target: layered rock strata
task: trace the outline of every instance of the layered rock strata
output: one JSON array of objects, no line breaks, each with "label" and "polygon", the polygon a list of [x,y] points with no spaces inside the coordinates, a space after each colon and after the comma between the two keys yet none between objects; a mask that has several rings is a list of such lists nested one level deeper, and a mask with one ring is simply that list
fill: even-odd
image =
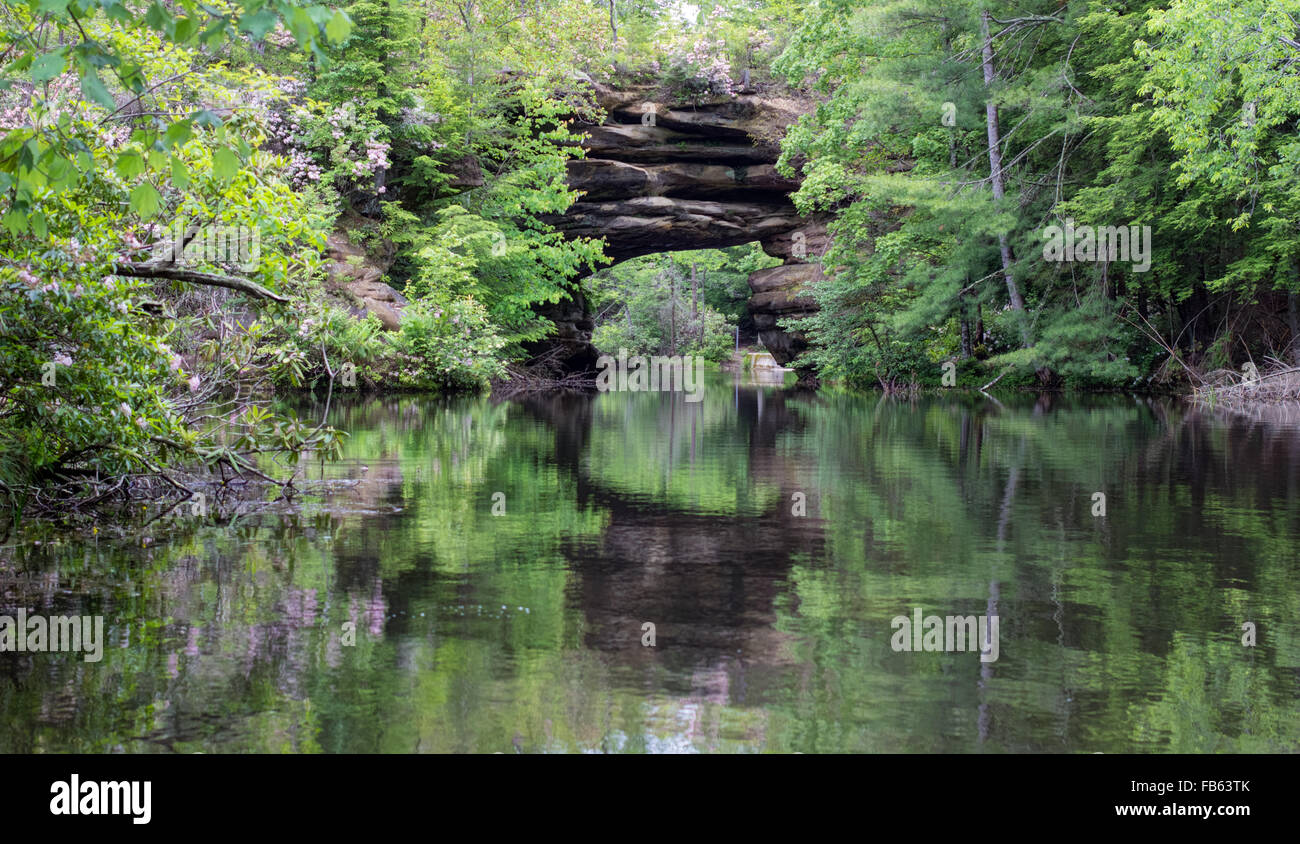
[{"label": "layered rock strata", "polygon": [[[804,338],[777,325],[780,318],[810,313],[816,308],[803,289],[820,274],[820,266],[806,261],[824,251],[826,236],[823,220],[802,218],[788,197],[800,184],[776,172],[780,137],[811,105],[803,100],[754,94],[720,98],[691,107],[669,106],[650,88],[613,89],[597,86],[597,99],[608,115],[603,124],[575,126],[586,134],[585,156],[568,163],[568,186],[582,192],[579,202],[549,222],[571,237],[604,237],[607,253],[615,262],[658,252],[727,247],[758,241],[767,253],[783,260],[783,264],[751,275],[750,310],[764,344],[778,362],[788,364],[807,346]],[[557,342],[564,344],[569,365],[578,369],[595,357],[582,347],[590,341],[591,319],[582,305],[570,301],[544,311],[558,326]]]}]

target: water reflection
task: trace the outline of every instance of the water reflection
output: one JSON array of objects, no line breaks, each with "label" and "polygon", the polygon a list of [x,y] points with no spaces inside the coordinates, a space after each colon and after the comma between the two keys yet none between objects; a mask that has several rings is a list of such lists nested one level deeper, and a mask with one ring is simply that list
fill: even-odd
[{"label": "water reflection", "polygon": [[[1300,748],[1300,638],[1297,634],[1300,428],[1286,419],[1223,417],[1139,398],[957,397],[897,402],[871,395],[803,392],[718,379],[700,404],[669,394],[544,395],[518,401],[381,399],[334,404],[330,421],[352,432],[343,464],[303,464],[304,496],[257,513],[221,513],[222,524],[168,520],[130,531],[124,540],[33,534],[0,550],[0,613],[104,614],[107,645],[102,663],[87,664],[71,654],[0,654],[0,750],[508,752],[695,751],[1294,751]],[[894,653],[889,620],[918,606],[937,614],[999,614],[1001,658],[985,664],[974,653]],[[1242,622],[1258,624],[1258,646],[1242,647]],[[656,624],[656,646],[642,647],[642,623]],[[1095,492],[1106,494],[1106,517],[1091,515]]]}]

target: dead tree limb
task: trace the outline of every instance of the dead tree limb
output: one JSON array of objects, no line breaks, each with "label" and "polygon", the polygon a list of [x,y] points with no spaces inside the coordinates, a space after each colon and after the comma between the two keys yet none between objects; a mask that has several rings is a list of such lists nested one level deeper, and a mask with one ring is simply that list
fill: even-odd
[{"label": "dead tree limb", "polygon": [[231,289],[261,299],[265,299],[281,303],[290,303],[290,299],[273,292],[249,280],[232,276],[190,270],[167,264],[159,264],[144,262],[120,262],[113,265],[111,272],[115,275],[129,277],[172,280],[187,283]]}]

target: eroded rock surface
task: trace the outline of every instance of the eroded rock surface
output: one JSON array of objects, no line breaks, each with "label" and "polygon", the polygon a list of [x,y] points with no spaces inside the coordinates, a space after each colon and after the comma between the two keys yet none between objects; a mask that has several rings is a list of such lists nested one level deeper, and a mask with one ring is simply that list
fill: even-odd
[{"label": "eroded rock surface", "polygon": [[387,330],[397,330],[400,325],[401,311],[408,302],[399,292],[381,280],[388,267],[368,255],[365,249],[352,242],[345,233],[337,232],[329,236],[326,251],[328,280],[327,289],[345,301],[351,313],[359,318],[373,313]]},{"label": "eroded rock surface", "polygon": [[[805,316],[817,311],[817,304],[808,296],[807,285],[822,277],[822,265],[814,261],[824,253],[829,243],[823,217],[805,219],[798,229],[762,241],[762,247],[767,254],[783,259],[784,264],[752,273],[748,280],[753,294],[749,301],[749,309],[762,343],[781,365],[787,365],[807,347],[807,340],[801,332],[784,329],[777,322],[783,318]],[[808,378],[810,373],[801,373],[801,377]]]},{"label": "eroded rock surface", "polygon": [[[659,252],[728,247],[758,240],[767,253],[785,260],[782,266],[756,272],[749,282],[755,294],[749,305],[763,342],[779,363],[787,364],[807,346],[803,336],[779,328],[779,318],[811,312],[816,307],[801,291],[820,271],[805,260],[825,250],[825,223],[800,217],[789,198],[800,182],[780,176],[774,166],[779,156],[779,140],[787,128],[811,108],[811,102],[760,94],[718,98],[690,108],[670,105],[652,88],[611,89],[597,85],[597,99],[609,114],[604,124],[576,126],[587,134],[586,156],[568,164],[568,185],[584,193],[566,214],[549,221],[570,237],[605,237],[607,254],[616,261]],[[590,340],[589,317],[558,316],[562,341],[572,348]],[[572,354],[573,362],[584,360],[584,355]]]}]

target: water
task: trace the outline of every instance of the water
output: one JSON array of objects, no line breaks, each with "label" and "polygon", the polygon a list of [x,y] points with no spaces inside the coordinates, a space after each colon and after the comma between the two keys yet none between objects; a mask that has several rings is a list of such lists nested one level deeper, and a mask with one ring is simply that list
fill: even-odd
[{"label": "water", "polygon": [[[352,432],[342,464],[303,463],[299,498],[235,517],[238,502],[214,502],[215,515],[135,522],[97,535],[28,534],[0,549],[0,613],[103,614],[108,645],[99,663],[68,653],[0,653],[0,751],[257,752],[1195,752],[1300,751],[1300,427],[1274,422],[1228,419],[1134,397],[945,397],[898,403],[872,395],[797,392],[714,379],[699,405],[670,394],[554,395],[498,404],[483,398],[334,401],[330,421]],[[994,663],[968,652],[894,652],[892,617],[997,613],[1001,653]],[[1242,645],[1242,623],[1257,625],[1257,646]],[[1106,494],[1106,517],[1093,517],[1093,492]],[[642,646],[642,623],[655,624],[655,646]],[[807,515],[792,514],[801,492]]]}]

